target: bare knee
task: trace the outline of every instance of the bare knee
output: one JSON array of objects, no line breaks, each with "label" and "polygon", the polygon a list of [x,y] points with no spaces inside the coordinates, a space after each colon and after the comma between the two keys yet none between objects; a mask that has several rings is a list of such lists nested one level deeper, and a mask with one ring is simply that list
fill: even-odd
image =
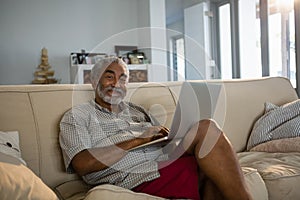
[{"label": "bare knee", "polygon": [[198,122],[199,127],[201,127],[207,130],[211,130],[212,128],[215,129],[219,130],[220,129],[216,121],[212,119],[203,119]]},{"label": "bare knee", "polygon": [[188,146],[189,151],[194,151],[196,147],[196,146],[200,147],[203,145],[207,144],[207,142],[211,143],[211,141],[215,141],[213,143],[218,140],[219,136],[223,134],[222,132],[215,121],[211,119],[203,119],[196,123],[187,134],[185,138],[184,146],[186,147]]},{"label": "bare knee", "polygon": [[212,119],[203,119],[198,122],[198,128],[197,135],[203,139],[208,134],[222,134],[222,132],[217,123],[217,122]]},{"label": "bare knee", "polygon": [[203,136],[202,140],[204,140],[207,138],[221,138],[226,143],[230,143],[230,142],[223,131],[219,126],[217,122],[215,120],[211,119],[204,119],[199,121],[199,129],[198,134]]}]

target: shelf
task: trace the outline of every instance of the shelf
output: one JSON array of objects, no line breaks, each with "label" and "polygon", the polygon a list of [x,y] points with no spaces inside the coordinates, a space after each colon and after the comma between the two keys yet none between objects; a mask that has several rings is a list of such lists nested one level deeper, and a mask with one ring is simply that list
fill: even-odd
[{"label": "shelf", "polygon": [[103,53],[71,53],[70,56],[70,63],[71,65],[84,64],[94,64],[100,59],[107,56],[107,54]]},{"label": "shelf", "polygon": [[[77,64],[75,65],[71,65],[70,72],[71,83],[74,84],[86,84],[90,83],[89,76],[90,72],[94,65],[92,64]],[[150,75],[149,68],[149,64],[128,64],[129,74],[130,72],[129,78],[130,76],[130,82],[144,82],[151,81],[150,77],[148,76]]]}]

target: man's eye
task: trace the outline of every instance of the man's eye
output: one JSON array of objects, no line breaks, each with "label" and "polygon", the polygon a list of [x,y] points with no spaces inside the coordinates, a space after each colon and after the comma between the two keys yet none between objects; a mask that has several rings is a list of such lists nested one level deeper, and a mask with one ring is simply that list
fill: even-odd
[{"label": "man's eye", "polygon": [[113,76],[111,75],[106,76],[107,79],[113,79]]}]

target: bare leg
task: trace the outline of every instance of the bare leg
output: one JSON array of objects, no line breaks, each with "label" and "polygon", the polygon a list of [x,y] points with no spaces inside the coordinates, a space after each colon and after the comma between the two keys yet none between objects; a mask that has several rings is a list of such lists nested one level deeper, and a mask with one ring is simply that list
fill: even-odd
[{"label": "bare leg", "polygon": [[224,197],[229,200],[241,200],[252,199],[245,182],[242,171],[240,167],[235,153],[229,141],[225,135],[218,127],[214,121],[210,120],[202,120],[189,131],[181,144],[187,153],[193,154],[197,160],[198,165],[201,170],[212,182],[208,187],[208,191],[213,189],[214,184]]},{"label": "bare leg", "polygon": [[223,200],[224,198],[217,187],[216,186],[210,179],[206,179],[205,183],[204,184],[202,189],[201,198],[203,198],[205,200]]}]

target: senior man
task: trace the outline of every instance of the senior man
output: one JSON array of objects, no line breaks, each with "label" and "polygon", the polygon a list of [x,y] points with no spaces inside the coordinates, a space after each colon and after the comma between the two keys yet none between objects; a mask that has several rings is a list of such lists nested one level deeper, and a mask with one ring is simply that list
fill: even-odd
[{"label": "senior man", "polygon": [[[116,57],[107,57],[95,64],[91,72],[91,80],[95,93],[95,99],[76,106],[66,112],[60,123],[60,142],[67,172],[75,172],[81,176],[86,183],[93,185],[108,183],[130,189],[137,192],[142,192],[166,198],[207,199],[220,199],[241,200],[252,199],[247,187],[233,148],[223,132],[213,120],[202,120],[195,124],[186,134],[176,149],[171,152],[164,152],[161,147],[151,146],[130,150],[135,147],[168,135],[168,129],[161,125],[141,107],[132,103],[124,101],[126,94],[129,75],[127,65],[120,59]],[[213,145],[209,144],[214,140]]]}]

